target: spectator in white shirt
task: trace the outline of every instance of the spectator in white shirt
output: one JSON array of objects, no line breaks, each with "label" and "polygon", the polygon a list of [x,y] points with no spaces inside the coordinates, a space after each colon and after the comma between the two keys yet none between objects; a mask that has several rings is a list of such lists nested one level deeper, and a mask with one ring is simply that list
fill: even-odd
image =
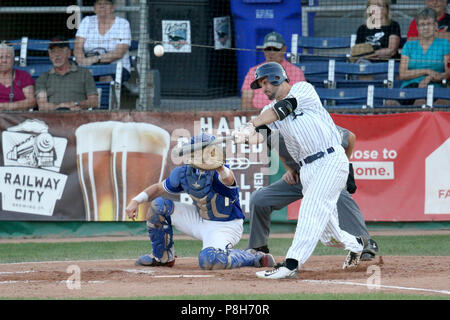
[{"label": "spectator in white shirt", "polygon": [[94,4],[94,9],[95,15],[84,17],[76,34],[74,53],[77,63],[82,66],[86,66],[101,63],[113,63],[119,60],[123,62],[124,71],[121,80],[126,81],[130,76],[130,63],[128,51],[131,41],[131,31],[129,22],[125,19],[114,15],[114,0],[96,0]]}]

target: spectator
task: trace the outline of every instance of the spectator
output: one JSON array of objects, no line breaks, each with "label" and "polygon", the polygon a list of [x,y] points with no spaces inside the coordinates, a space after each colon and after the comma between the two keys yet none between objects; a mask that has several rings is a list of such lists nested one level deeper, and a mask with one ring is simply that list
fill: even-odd
[{"label": "spectator", "polygon": [[[274,32],[265,35],[263,47],[265,59],[265,62],[276,62],[282,65],[286,71],[291,85],[301,81],[305,81],[305,77],[303,71],[296,66],[288,62],[284,57],[287,48],[286,48],[283,36],[281,34]],[[249,85],[254,81],[255,77],[254,78],[255,71],[259,65],[258,65],[251,68],[248,72],[244,80],[241,90],[242,97],[241,98],[241,105],[242,109],[253,109],[251,108],[261,109],[266,105],[270,103],[270,101],[264,93],[263,90],[252,90]]]},{"label": "spectator", "polygon": [[[418,13],[416,18],[418,30],[418,40],[407,41],[403,47],[399,71],[399,79],[403,81],[401,87],[406,88],[423,88],[431,84],[435,86],[441,86],[442,79],[447,79],[450,75],[450,71],[448,67],[448,63],[450,55],[450,44],[448,40],[436,37],[438,26],[436,19],[437,15],[434,9],[426,8]],[[412,104],[415,102],[408,100],[401,103],[404,104]],[[416,104],[422,104],[422,101],[416,101]]]},{"label": "spectator", "polygon": [[[111,63],[122,60],[124,70],[122,74],[122,80],[127,81],[130,77],[130,68],[131,68],[128,51],[131,41],[131,32],[129,22],[125,19],[114,15],[114,0],[96,0],[94,4],[94,11],[96,15],[84,17],[76,34],[74,53],[78,64],[84,66],[100,63]],[[101,81],[106,81],[106,78]]]},{"label": "spectator", "polygon": [[0,45],[0,111],[10,111],[27,110],[36,106],[36,101],[34,95],[34,81],[30,75],[25,71],[13,69],[14,61],[14,48],[3,42]]},{"label": "spectator", "polygon": [[374,62],[382,60],[387,60],[393,58],[400,58],[398,51],[401,37],[400,26],[396,21],[391,20],[390,7],[390,0],[368,0],[366,12],[366,23],[363,24],[358,28],[357,33],[356,44],[366,43],[370,43],[374,50],[374,55],[371,55],[370,60]]},{"label": "spectator", "polygon": [[[450,14],[446,13],[447,0],[425,0],[425,6],[432,9],[436,11],[437,16],[438,30],[439,32],[437,36],[439,38],[445,38],[450,41],[450,29],[449,31],[450,23]],[[407,40],[409,41],[413,40],[417,40],[418,36],[418,31],[416,19],[413,19],[410,24],[409,29],[407,35]]]},{"label": "spectator", "polygon": [[61,37],[55,37],[50,41],[48,52],[53,65],[50,71],[42,74],[36,81],[36,95],[39,108],[40,111],[67,110],[78,110],[98,107],[98,98],[97,91],[94,79],[89,70],[70,62],[71,51],[67,40]]}]

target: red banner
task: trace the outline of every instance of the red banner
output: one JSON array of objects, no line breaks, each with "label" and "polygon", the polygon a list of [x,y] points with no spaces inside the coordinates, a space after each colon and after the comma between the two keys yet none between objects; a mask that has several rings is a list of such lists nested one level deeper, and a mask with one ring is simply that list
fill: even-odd
[{"label": "red banner", "polygon": [[[353,196],[362,211],[366,221],[443,221],[450,220],[450,112],[415,112],[408,113],[385,115],[332,115],[336,124],[352,131],[356,136],[356,142],[351,159],[355,172],[355,177],[358,189]],[[300,201],[288,206],[288,219],[297,219]]]}]

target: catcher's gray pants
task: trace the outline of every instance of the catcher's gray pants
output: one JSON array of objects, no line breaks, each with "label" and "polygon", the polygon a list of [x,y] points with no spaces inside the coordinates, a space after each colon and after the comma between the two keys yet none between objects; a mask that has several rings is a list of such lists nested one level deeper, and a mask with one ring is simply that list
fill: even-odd
[{"label": "catcher's gray pants", "polygon": [[[302,186],[300,182],[292,186],[281,179],[280,180],[268,186],[253,192],[250,202],[250,231],[248,248],[257,248],[268,244],[271,221],[270,215],[275,210],[279,210],[293,202],[302,198]],[[343,230],[355,236],[364,236],[370,238],[365,222],[360,209],[349,192],[344,189],[340,195],[337,203],[337,207],[339,222],[339,227]]]}]

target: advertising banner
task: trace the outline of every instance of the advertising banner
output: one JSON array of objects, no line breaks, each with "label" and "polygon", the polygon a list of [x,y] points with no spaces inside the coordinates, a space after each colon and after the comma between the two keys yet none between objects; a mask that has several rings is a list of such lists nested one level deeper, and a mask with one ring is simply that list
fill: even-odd
[{"label": "advertising banner", "polygon": [[[189,141],[192,136],[203,131],[218,136],[227,135],[247,121],[251,114],[243,112],[158,113],[154,112],[65,112],[61,113],[3,113],[0,118],[1,141],[0,176],[0,220],[30,220],[127,221],[125,209],[130,200],[148,186],[163,181],[176,166],[183,164],[180,158],[171,157],[171,149]],[[269,176],[261,174],[269,163],[267,149],[262,145],[237,147],[230,142],[226,146],[228,163],[233,170],[241,192],[240,204],[248,217],[251,192],[267,184]],[[137,221],[144,220],[148,204],[142,204],[139,209]],[[182,194],[174,200],[192,202],[188,195]]]},{"label": "advertising banner", "polygon": [[[353,164],[357,189],[353,196],[362,211],[366,221],[445,221],[450,220],[450,112],[414,112],[409,113],[382,115],[332,115],[336,124],[352,131],[356,136],[356,141],[352,156],[350,160]],[[288,209],[288,219],[297,219],[300,201],[290,205]]]}]

